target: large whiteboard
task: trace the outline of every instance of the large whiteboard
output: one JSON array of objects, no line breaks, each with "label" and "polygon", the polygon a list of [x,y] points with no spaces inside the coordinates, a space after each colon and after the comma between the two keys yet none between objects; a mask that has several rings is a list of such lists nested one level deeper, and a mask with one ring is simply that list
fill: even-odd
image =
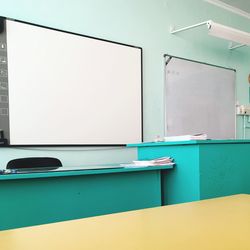
[{"label": "large whiteboard", "polygon": [[6,20],[7,36],[9,102],[10,144],[35,145],[90,144],[124,144],[142,141],[142,85],[141,62],[142,52],[141,48],[106,41],[50,29],[11,20]]},{"label": "large whiteboard", "polygon": [[235,71],[230,69],[220,67],[169,56],[166,56],[166,60],[165,71],[166,75],[165,80],[165,135],[171,136],[202,133],[206,133],[210,139],[231,139],[235,138]]}]

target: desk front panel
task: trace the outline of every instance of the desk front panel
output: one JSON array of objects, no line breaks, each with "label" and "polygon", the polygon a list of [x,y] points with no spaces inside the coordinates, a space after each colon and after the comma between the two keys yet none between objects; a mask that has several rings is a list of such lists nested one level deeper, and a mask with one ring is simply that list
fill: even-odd
[{"label": "desk front panel", "polygon": [[66,176],[42,178],[3,180],[0,181],[0,195],[1,199],[0,214],[0,230],[36,225],[74,219],[119,212],[150,207],[161,206],[161,201],[160,170],[152,170],[150,171],[141,171],[118,173],[90,175]]},{"label": "desk front panel", "polygon": [[239,143],[237,144],[208,144],[200,145],[200,181],[201,199],[204,199],[236,194],[241,193],[245,193],[250,194],[250,143]]},{"label": "desk front panel", "polygon": [[170,145],[138,147],[138,159],[143,160],[151,159],[168,156],[174,158],[175,166],[171,171],[166,171],[162,172],[162,182],[163,190],[162,188],[163,204],[165,205],[181,203],[186,202],[195,201],[200,199],[200,187],[199,164],[199,146],[190,144],[185,145]]},{"label": "desk front panel", "polygon": [[173,157],[176,164],[173,170],[162,176],[163,184],[163,204],[174,204],[199,200],[202,199],[211,198],[242,193],[250,194],[250,141],[237,140],[221,141],[207,140],[209,141],[193,141],[181,143],[158,143],[146,145],[138,145],[138,157],[140,160],[151,159],[159,157],[168,156]]}]

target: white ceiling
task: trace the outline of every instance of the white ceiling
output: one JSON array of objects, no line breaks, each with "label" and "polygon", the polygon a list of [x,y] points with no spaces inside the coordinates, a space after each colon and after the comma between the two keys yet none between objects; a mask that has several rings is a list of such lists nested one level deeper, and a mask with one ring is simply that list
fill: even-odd
[{"label": "white ceiling", "polygon": [[234,7],[246,12],[250,13],[250,1],[248,0],[221,0],[221,2],[223,2]]},{"label": "white ceiling", "polygon": [[225,9],[232,12],[250,19],[250,0],[204,0],[207,2],[213,4],[217,6]]}]

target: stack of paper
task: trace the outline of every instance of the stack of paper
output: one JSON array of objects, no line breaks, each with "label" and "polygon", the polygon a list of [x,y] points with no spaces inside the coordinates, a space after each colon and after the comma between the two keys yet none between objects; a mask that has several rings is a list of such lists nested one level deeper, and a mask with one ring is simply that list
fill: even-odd
[{"label": "stack of paper", "polygon": [[174,165],[173,159],[169,157],[161,157],[163,158],[158,158],[151,160],[141,160],[133,161],[133,163],[127,164],[121,164],[121,166],[128,167],[139,167],[156,166],[161,166]]},{"label": "stack of paper", "polygon": [[183,141],[198,140],[207,140],[207,134],[196,134],[194,135],[188,135],[174,136],[164,137],[164,141],[168,142],[171,141]]}]

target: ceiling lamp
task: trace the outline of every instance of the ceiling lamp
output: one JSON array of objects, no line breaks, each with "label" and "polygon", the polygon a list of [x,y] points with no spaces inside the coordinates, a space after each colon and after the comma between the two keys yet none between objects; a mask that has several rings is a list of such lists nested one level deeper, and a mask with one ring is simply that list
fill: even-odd
[{"label": "ceiling lamp", "polygon": [[220,24],[216,23],[211,20],[207,20],[209,21],[202,22],[197,24],[182,28],[178,29],[175,29],[171,28],[169,33],[173,34],[201,26],[207,26],[208,32],[209,35],[217,37],[234,42],[238,43],[238,44],[234,46],[230,45],[228,49],[235,49],[243,46],[250,45],[250,33],[243,31],[230,27]]}]

